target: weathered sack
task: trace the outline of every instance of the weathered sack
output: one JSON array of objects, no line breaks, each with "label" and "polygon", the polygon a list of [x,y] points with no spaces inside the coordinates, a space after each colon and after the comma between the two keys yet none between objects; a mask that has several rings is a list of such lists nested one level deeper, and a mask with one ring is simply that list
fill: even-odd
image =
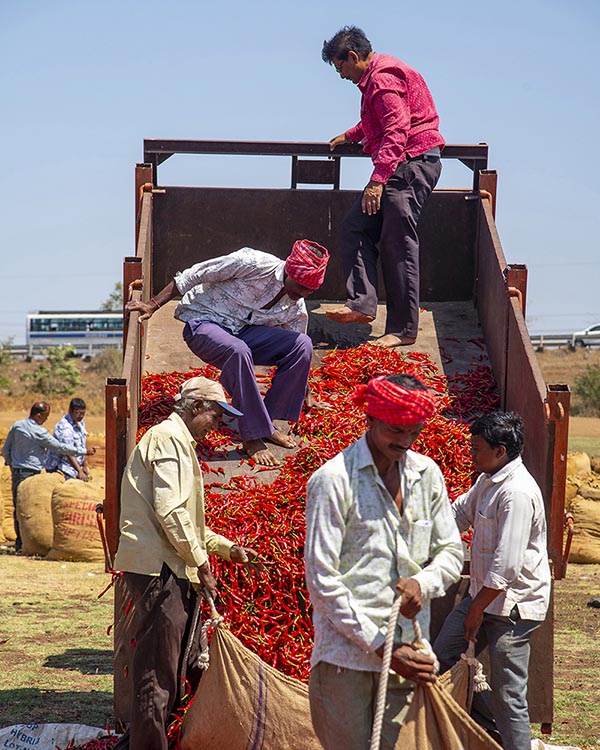
[{"label": "weathered sack", "polygon": [[0,502],[3,508],[3,517],[1,522],[0,537],[5,541],[15,541],[16,537],[14,529],[14,522],[13,515],[14,509],[12,497],[12,487],[11,472],[9,466],[0,466],[0,484],[2,500]]},{"label": "weathered sack", "polygon": [[51,503],[54,532],[52,548],[45,558],[49,560],[66,560],[91,562],[102,561],[104,557],[102,543],[97,524],[96,505],[103,500],[104,495],[101,489],[91,484],[74,478],[65,482],[54,490]]},{"label": "weathered sack", "polygon": [[431,686],[417,685],[413,698],[395,744],[396,750],[459,750],[501,750],[500,746],[464,711],[445,688],[436,682]]},{"label": "weathered sack", "polygon": [[305,684],[281,673],[265,663],[256,655],[243,646],[238,639],[222,626],[216,626],[210,648],[210,666],[201,681],[192,704],[183,719],[181,750],[200,750],[204,748],[220,748],[228,750],[243,750],[254,747],[269,750],[321,750],[321,746],[313,731],[309,705],[308,688]]},{"label": "weathered sack", "polygon": [[55,488],[66,481],[60,473],[49,473],[43,472],[23,480],[19,485],[17,491],[17,513],[22,544],[22,550],[25,554],[45,556],[52,547],[53,539],[53,523],[51,505],[52,495]]},{"label": "weathered sack", "polygon": [[568,511],[573,514],[574,524],[574,533],[568,562],[596,564],[600,562],[600,500],[587,499],[578,495],[568,504]]}]

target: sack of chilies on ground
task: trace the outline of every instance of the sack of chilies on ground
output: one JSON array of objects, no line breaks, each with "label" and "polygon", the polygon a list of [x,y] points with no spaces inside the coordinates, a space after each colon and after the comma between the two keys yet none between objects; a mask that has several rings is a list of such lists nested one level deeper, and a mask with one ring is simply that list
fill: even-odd
[{"label": "sack of chilies on ground", "polygon": [[[101,739],[107,735],[107,731],[100,728],[77,724],[59,724],[55,723],[43,724],[34,723],[14,725],[0,729],[0,748],[35,748],[35,750],[65,750],[75,747],[75,742],[78,747],[93,740],[100,748]],[[114,746],[114,742],[107,743],[107,747]],[[114,740],[116,736],[112,735],[111,739]]]},{"label": "sack of chilies on ground", "polygon": [[53,525],[51,505],[52,495],[55,488],[65,483],[63,475],[57,472],[48,473],[44,472],[30,477],[21,482],[17,491],[17,511],[20,533],[22,540],[22,550],[25,554],[45,556],[52,547],[53,537]]},{"label": "sack of chilies on ground", "polygon": [[220,748],[228,750],[245,750],[252,747],[259,747],[263,750],[282,750],[287,747],[296,750],[322,750],[312,728],[307,686],[298,680],[285,675],[268,665],[245,647],[221,624],[214,629],[210,649],[210,666],[202,678],[194,699],[183,720],[181,750],[199,750],[203,748]]},{"label": "sack of chilies on ground", "polygon": [[63,560],[97,562],[104,560],[103,547],[97,523],[96,506],[103,500],[104,494],[100,488],[80,480],[70,479],[53,490],[51,505],[54,530],[52,548],[45,558],[49,560]]}]

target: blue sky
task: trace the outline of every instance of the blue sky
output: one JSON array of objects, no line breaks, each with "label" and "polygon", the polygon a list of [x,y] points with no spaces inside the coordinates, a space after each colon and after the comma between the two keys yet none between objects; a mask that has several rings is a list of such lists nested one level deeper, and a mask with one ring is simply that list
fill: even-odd
[{"label": "blue sky", "polygon": [[[232,2],[108,0],[98,3],[85,0],[0,0],[1,155],[0,186],[2,264],[1,268],[0,340],[25,341],[25,313],[45,309],[90,309],[102,304],[120,278],[122,257],[133,254],[133,167],[142,158],[143,137],[163,138],[325,141],[357,122],[359,92],[320,60],[321,43],[345,23],[363,27],[377,51],[395,54],[423,73],[433,93],[447,143],[490,143],[490,167],[499,173],[497,222],[507,260],[529,266],[528,315],[531,331],[571,331],[600,320],[600,158],[597,142],[600,117],[600,4],[594,0],[506,0],[502,3],[460,2],[329,2],[325,0]],[[176,156],[161,168],[160,179],[164,184],[263,185],[289,185],[289,163],[275,160],[256,175],[254,165],[223,159]],[[368,160],[359,160],[343,173],[343,187],[362,188],[370,175]],[[440,187],[466,187],[471,181],[466,169],[446,163]]]}]

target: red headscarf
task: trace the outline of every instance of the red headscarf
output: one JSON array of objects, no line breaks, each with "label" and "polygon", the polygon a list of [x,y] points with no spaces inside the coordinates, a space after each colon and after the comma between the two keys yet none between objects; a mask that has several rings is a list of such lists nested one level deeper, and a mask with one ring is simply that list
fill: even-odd
[{"label": "red headscarf", "polygon": [[364,408],[366,414],[388,424],[397,425],[411,425],[420,423],[431,417],[435,411],[435,399],[427,390],[414,390],[392,383],[383,376],[379,376],[370,380],[368,384],[363,384],[357,387],[352,396],[352,400],[356,405]]},{"label": "red headscarf", "polygon": [[318,289],[323,282],[327,265],[330,257],[328,250],[315,242],[304,239],[295,242],[285,264],[285,273],[300,285],[314,290]]}]

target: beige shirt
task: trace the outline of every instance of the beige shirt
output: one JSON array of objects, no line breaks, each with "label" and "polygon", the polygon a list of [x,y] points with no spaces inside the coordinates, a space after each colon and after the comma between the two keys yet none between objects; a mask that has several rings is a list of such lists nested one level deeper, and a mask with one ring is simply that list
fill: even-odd
[{"label": "beige shirt", "polygon": [[203,479],[194,448],[195,443],[183,420],[174,412],[170,417],[148,430],[130,456],[123,477],[121,491],[120,539],[114,566],[119,570],[158,577],[164,562],[178,578],[186,578],[193,582],[198,582],[197,568],[206,562],[210,553],[228,559],[233,543],[205,527]]}]

